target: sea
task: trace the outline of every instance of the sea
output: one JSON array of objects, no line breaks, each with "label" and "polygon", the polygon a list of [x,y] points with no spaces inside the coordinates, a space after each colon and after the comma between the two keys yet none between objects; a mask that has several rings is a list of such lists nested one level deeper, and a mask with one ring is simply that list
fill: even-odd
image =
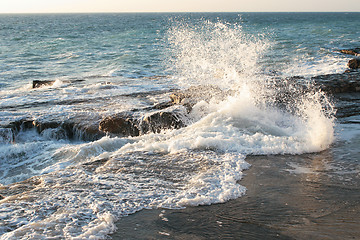
[{"label": "sea", "polygon": [[[314,77],[327,74],[342,74],[348,69],[347,64],[354,56],[339,53],[340,49],[353,49],[360,46],[360,13],[111,13],[99,14],[0,14],[0,239],[108,239],[117,231],[116,222],[145,209],[181,209],[189,207],[223,203],[246,196],[248,187],[241,183],[251,165],[247,161],[247,156],[296,155],[315,153],[334,148],[340,149],[346,160],[327,165],[327,170],[349,182],[360,176],[359,160],[360,120],[359,112],[340,117],[336,116],[337,108],[352,105],[359,107],[359,100],[338,101],[330,94],[315,87]],[[169,107],[183,113],[185,127],[143,133],[138,136],[115,134],[93,135],[84,129],[95,126],[104,118],[126,113],[141,119],[159,110],[151,107],[169,101],[171,93],[187,89],[196,86],[215,86],[223,91],[233,93],[220,99],[199,100],[190,111],[181,105]],[[283,88],[275,83],[280,80],[293,94],[279,101]],[[310,170],[289,162],[289,170],[296,174]],[[73,131],[71,135],[64,132],[62,123],[72,123]],[[49,123],[49,127],[39,131],[35,122]],[[34,89],[33,81],[50,82]],[[295,77],[296,83],[287,80]]]}]

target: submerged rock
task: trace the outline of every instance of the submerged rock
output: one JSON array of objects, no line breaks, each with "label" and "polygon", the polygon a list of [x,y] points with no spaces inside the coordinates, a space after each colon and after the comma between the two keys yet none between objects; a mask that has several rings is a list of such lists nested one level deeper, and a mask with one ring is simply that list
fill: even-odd
[{"label": "submerged rock", "polygon": [[110,116],[106,117],[100,121],[99,126],[99,130],[104,132],[106,133],[119,134],[125,136],[138,136],[139,134],[139,130],[138,128],[135,120],[128,116],[120,115],[116,115],[114,116]]},{"label": "submerged rock", "polygon": [[6,135],[10,137],[5,137],[11,142],[15,142],[17,134],[22,131],[36,130],[39,134],[47,138],[59,140],[61,139],[78,140],[95,140],[105,136],[104,132],[100,131],[98,126],[100,121],[101,120],[90,116],[79,115],[66,120],[58,118],[60,119],[56,120],[55,116],[50,119],[47,118],[43,119],[29,119],[25,118],[14,121],[6,125],[0,126],[0,143],[2,133]]},{"label": "submerged rock", "polygon": [[356,48],[352,49],[346,49],[340,50],[340,53],[342,53],[350,55],[360,56],[360,48]]},{"label": "submerged rock", "polygon": [[39,119],[33,120],[33,128],[35,128],[37,132],[45,137],[53,139],[67,139],[74,140],[72,139],[81,140],[96,140],[106,135],[98,129],[99,119],[95,118],[91,118],[91,116],[78,115],[78,116],[73,117],[66,120],[53,118],[49,119]]},{"label": "submerged rock", "polygon": [[182,120],[181,116],[180,115],[175,113],[176,112],[155,112],[155,113],[145,116],[139,124],[139,128],[141,131],[141,133],[146,133],[150,132],[159,133],[161,130],[166,129],[178,129],[185,126],[185,124]]},{"label": "submerged rock", "polygon": [[37,131],[39,133],[43,132],[45,130],[50,128],[53,129],[57,128],[61,126],[61,122],[56,122],[52,121],[48,122],[38,121],[40,120],[36,120],[32,122],[34,123],[33,124]]},{"label": "submerged rock", "polygon": [[40,88],[44,86],[49,86],[55,83],[55,81],[53,80],[41,80],[43,81],[38,80],[34,80],[33,83],[33,88]]},{"label": "submerged rock", "polygon": [[30,129],[34,127],[34,121],[33,119],[23,118],[24,119],[19,119],[12,122],[5,126],[2,127],[7,128],[13,129],[11,130],[15,133],[16,133],[20,131],[24,131]]},{"label": "submerged rock", "polygon": [[[53,85],[56,81],[54,80],[34,80],[33,83],[32,87],[35,88],[41,88],[41,87]],[[70,80],[62,81],[60,82],[69,83],[76,83],[86,81],[82,79],[77,79],[79,80]]]},{"label": "submerged rock", "polygon": [[177,129],[185,126],[181,112],[171,109],[167,109],[163,111],[159,111],[151,113],[145,113],[145,115],[138,117],[133,116],[129,115],[120,114],[112,116],[108,116],[101,120],[99,124],[99,130],[106,133],[118,135],[123,136],[137,136],[151,132],[158,133],[165,129]]}]

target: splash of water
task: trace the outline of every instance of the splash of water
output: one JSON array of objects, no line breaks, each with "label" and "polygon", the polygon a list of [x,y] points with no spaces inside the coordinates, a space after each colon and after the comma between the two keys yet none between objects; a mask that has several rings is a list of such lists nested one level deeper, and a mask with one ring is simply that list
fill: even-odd
[{"label": "splash of water", "polygon": [[241,25],[233,25],[219,21],[215,23],[210,21],[205,21],[197,25],[191,25],[184,22],[178,22],[168,31],[168,39],[171,44],[174,57],[171,62],[174,65],[181,84],[187,86],[197,84],[215,84],[225,89],[236,87],[241,80],[247,81],[251,75],[253,77],[259,68],[257,61],[261,54],[269,46],[269,42],[260,37],[249,36],[243,33]]},{"label": "splash of water", "polygon": [[[194,108],[193,115],[204,115],[209,114],[208,118],[217,119],[223,119],[216,126],[222,134],[231,128],[231,134],[236,137],[230,146],[220,150],[231,150],[243,153],[266,154],[271,153],[279,154],[289,153],[296,154],[325,150],[334,141],[334,109],[332,103],[324,93],[314,87],[314,83],[288,81],[284,79],[273,79],[263,74],[258,62],[271,44],[271,43],[262,36],[249,36],[244,33],[240,25],[220,22],[205,21],[201,25],[191,25],[184,22],[178,23],[169,31],[169,40],[173,47],[173,63],[180,85],[186,86],[193,85],[216,85],[223,89],[229,89],[234,90],[234,94],[222,102],[198,103]],[[211,126],[206,118],[199,121],[196,125],[206,122],[207,126]],[[257,141],[258,146],[253,144],[255,139],[262,135]],[[236,147],[239,142],[243,143]],[[253,149],[248,151],[244,149]]]}]

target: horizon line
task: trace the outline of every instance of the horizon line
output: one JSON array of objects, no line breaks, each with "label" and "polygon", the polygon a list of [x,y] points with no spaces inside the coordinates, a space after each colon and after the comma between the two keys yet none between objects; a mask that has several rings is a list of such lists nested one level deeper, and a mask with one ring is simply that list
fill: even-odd
[{"label": "horizon line", "polygon": [[218,11],[220,12],[214,11],[157,11],[159,12],[153,11],[118,11],[110,12],[112,11],[106,12],[94,12],[90,11],[92,12],[0,12],[0,15],[9,14],[105,14],[130,13],[128,14],[135,13],[360,13],[360,11]]}]

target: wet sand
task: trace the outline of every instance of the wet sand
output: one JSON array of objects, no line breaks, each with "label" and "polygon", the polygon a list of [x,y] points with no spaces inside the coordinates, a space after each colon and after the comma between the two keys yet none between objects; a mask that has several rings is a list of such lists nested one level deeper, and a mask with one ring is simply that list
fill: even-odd
[{"label": "wet sand", "polygon": [[246,195],[223,204],[216,204],[209,206],[188,207],[184,209],[172,210],[166,209],[144,210],[129,216],[120,219],[117,223],[118,231],[111,236],[114,239],[254,239],[360,239],[360,152],[358,148],[360,141],[360,136],[356,136],[350,144],[346,142],[338,143],[330,149],[320,153],[294,156],[290,155],[272,156],[251,156],[246,159],[252,165],[249,170],[245,171],[245,175],[240,184],[247,187]]}]

